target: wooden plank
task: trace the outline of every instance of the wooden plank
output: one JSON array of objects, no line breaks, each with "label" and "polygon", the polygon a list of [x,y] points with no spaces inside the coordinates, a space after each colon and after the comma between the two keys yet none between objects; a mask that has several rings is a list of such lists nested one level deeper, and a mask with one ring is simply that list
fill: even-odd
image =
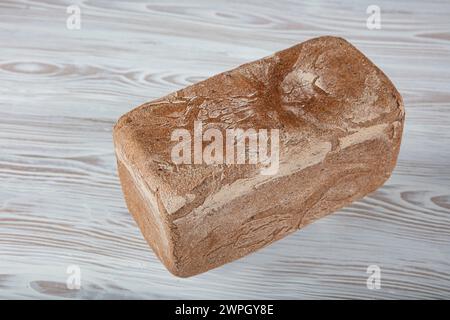
[{"label": "wooden plank", "polygon": [[[66,29],[67,7],[73,2],[52,0],[26,1],[7,0],[0,3],[0,182],[0,298],[450,298],[450,19],[450,3],[446,1],[377,1],[381,11],[381,30],[366,29],[368,2],[308,1],[298,4],[292,1],[246,1],[236,2],[196,0],[185,4],[180,1],[153,2],[133,0],[125,1],[93,1],[81,3],[81,30]],[[116,119],[134,106],[243,63],[254,60],[312,37],[327,34],[343,36],[357,46],[391,78],[404,97],[406,109],[406,124],[399,162],[392,178],[379,190],[362,200],[246,258],[193,278],[179,279],[170,275],[149,249],[125,206],[117,176],[110,130]],[[373,263],[381,267],[381,290],[368,290],[366,268]],[[81,290],[70,290],[66,288],[67,268],[76,264],[81,270]]]}]

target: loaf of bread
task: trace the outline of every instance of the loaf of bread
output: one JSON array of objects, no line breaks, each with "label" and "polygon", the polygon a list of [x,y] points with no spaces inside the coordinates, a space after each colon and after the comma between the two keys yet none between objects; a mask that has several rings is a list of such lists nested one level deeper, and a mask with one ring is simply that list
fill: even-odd
[{"label": "loaf of bread", "polygon": [[395,165],[400,146],[404,119],[404,109],[401,96],[387,77],[357,49],[343,39],[334,37],[319,37],[220,74],[151,102],[142,105],[122,116],[114,127],[114,140],[120,178],[127,205],[147,241],[159,258],[174,275],[185,277],[201,273],[244,256],[281,238],[375,190],[387,180]]}]

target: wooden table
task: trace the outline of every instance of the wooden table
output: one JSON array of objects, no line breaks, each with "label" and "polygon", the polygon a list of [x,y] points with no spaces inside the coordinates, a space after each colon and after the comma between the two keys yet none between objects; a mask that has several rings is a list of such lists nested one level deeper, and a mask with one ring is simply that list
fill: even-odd
[{"label": "wooden table", "polygon": [[[377,1],[381,14],[381,29],[368,30],[366,9],[373,1],[308,1],[298,4],[294,1],[189,1],[118,1],[2,0],[0,7],[0,298],[364,298],[450,298],[450,1]],[[382,188],[358,202],[250,256],[193,278],[179,279],[169,274],[147,245],[125,206],[116,172],[111,133],[112,126],[119,116],[137,105],[236,66],[262,57],[310,38],[327,34],[343,36],[357,46],[390,77],[404,97],[407,119],[399,161],[393,176]],[[67,28],[67,6],[78,3],[81,13],[81,30]],[[366,285],[368,265],[381,267],[381,289],[369,290]],[[81,290],[70,290],[65,284],[73,266],[81,271]]]}]

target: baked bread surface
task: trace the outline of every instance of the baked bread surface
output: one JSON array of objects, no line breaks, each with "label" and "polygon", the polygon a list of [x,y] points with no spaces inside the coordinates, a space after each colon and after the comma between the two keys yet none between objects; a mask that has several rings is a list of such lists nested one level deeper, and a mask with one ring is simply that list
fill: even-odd
[{"label": "baked bread surface", "polygon": [[[256,61],[248,63],[133,109],[118,120],[113,131],[119,174],[127,205],[146,239],[159,258],[173,274],[184,277],[197,274],[244,256],[372,192],[387,180],[395,166],[400,146],[404,119],[404,110],[402,98],[389,79],[364,55],[344,39],[333,37],[321,37],[310,40]],[[171,158],[171,150],[176,142],[171,141],[171,133],[179,127],[193,132],[195,121],[202,121],[203,128],[232,129],[279,129],[279,169],[275,175],[261,175],[262,164],[175,164]]]}]

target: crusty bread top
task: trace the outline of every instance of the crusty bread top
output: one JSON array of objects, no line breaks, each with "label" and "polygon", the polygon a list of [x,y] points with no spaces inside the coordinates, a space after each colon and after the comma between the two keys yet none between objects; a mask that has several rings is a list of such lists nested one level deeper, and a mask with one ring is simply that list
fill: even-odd
[{"label": "crusty bread top", "polygon": [[239,179],[249,178],[259,175],[259,165],[228,166],[224,165],[174,165],[170,157],[173,144],[170,139],[172,131],[177,128],[185,128],[192,132],[194,121],[202,120],[204,127],[229,128],[280,129],[280,167],[292,161],[291,155],[300,150],[312,150],[311,147],[325,141],[331,145],[330,152],[337,151],[339,139],[378,125],[392,123],[404,117],[403,103],[400,95],[387,77],[364,55],[344,39],[326,36],[309,40],[265,58],[246,64],[175,92],[155,101],[144,104],[122,116],[114,127],[114,139],[119,160],[126,162],[140,175],[151,190],[158,194],[161,210],[171,213],[183,214],[203,203],[206,197]]}]

